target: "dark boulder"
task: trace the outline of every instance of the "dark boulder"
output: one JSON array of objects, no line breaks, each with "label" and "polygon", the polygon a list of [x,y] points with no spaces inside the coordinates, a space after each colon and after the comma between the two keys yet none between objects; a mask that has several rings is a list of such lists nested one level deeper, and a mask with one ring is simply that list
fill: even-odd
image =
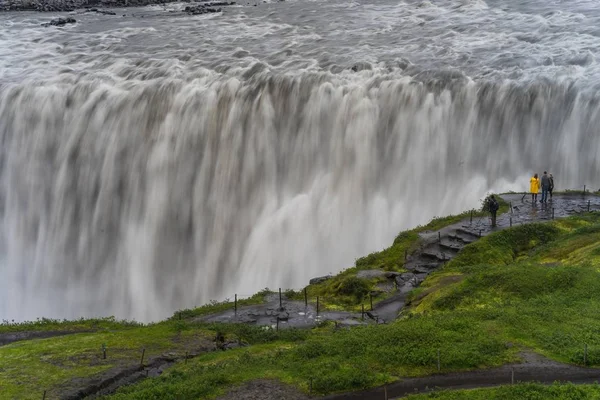
[{"label": "dark boulder", "polygon": [[60,18],[54,19],[47,23],[42,24],[42,26],[63,26],[67,24],[76,23],[75,19],[71,17],[67,17],[65,18]]},{"label": "dark boulder", "polygon": [[388,271],[384,273],[384,276],[388,279],[395,279],[396,277],[402,275],[398,272],[392,271]]}]

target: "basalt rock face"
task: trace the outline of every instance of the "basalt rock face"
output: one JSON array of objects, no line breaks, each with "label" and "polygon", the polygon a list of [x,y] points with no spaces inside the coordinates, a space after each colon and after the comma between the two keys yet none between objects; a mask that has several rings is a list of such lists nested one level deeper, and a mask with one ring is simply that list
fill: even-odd
[{"label": "basalt rock face", "polygon": [[214,13],[221,12],[221,8],[214,8],[203,5],[198,5],[196,6],[188,6],[183,10],[189,15],[200,15],[210,13]]}]

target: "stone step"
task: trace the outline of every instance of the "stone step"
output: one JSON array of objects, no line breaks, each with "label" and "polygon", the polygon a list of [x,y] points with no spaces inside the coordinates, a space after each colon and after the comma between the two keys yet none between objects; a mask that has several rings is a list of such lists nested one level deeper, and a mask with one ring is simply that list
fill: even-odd
[{"label": "stone step", "polygon": [[452,258],[449,254],[439,252],[425,251],[420,256],[426,259],[435,260],[442,262],[447,261]]},{"label": "stone step", "polygon": [[440,266],[441,263],[412,263],[414,264],[405,265],[405,268],[410,271],[417,273],[428,273],[436,269]]},{"label": "stone step", "polygon": [[476,239],[480,238],[479,230],[469,230],[462,228],[457,228],[456,230],[457,234],[460,234],[468,236]]},{"label": "stone step", "polygon": [[467,237],[457,234],[449,234],[448,237],[452,240],[459,242],[460,242],[466,245],[474,242],[476,239],[470,237],[472,236]]},{"label": "stone step", "polygon": [[459,241],[446,241],[442,240],[442,242],[438,244],[442,249],[447,250],[451,252],[457,252],[461,250],[464,246],[464,243],[463,243]]}]

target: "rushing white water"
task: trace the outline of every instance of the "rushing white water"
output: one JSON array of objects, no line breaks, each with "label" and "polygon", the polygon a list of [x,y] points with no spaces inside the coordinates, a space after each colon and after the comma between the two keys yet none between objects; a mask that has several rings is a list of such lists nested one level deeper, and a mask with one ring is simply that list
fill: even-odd
[{"label": "rushing white water", "polygon": [[[600,166],[599,101],[588,89],[595,80],[595,53],[584,64],[589,76],[569,79],[572,64],[519,68],[518,79],[507,80],[516,70],[483,56],[460,66],[463,71],[493,69],[495,79],[469,78],[432,60],[432,65],[412,64],[384,54],[393,47],[384,45],[354,72],[339,67],[347,55],[343,44],[329,55],[310,47],[300,26],[270,24],[285,16],[286,8],[260,19],[237,9],[228,20],[202,19],[223,42],[199,52],[207,57],[198,59],[186,43],[174,44],[176,32],[159,44],[147,37],[162,34],[166,17],[154,15],[153,27],[127,28],[90,17],[91,27],[47,33],[25,17],[9,16],[1,33],[0,60],[4,73],[0,86],[0,319],[110,315],[147,321],[165,317],[177,309],[268,287],[301,287],[312,277],[351,266],[355,258],[389,245],[399,230],[477,205],[486,190],[525,190],[529,173],[550,169],[560,189],[594,183]],[[254,37],[288,28],[279,48],[258,50]],[[380,26],[367,21],[356,33],[379,42]],[[385,20],[396,5],[378,11],[374,5],[363,5],[366,15]],[[452,13],[430,3],[411,4],[413,15],[435,7],[431,15]],[[248,39],[236,39],[236,23],[256,27]],[[471,3],[467,12],[489,16],[502,12]],[[406,59],[423,60],[429,50],[410,49]],[[297,16],[319,4],[287,5]],[[313,33],[316,44],[322,36],[333,42],[334,31]],[[446,61],[461,59],[458,45]],[[350,3],[331,3],[332,7],[356,8]],[[333,28],[317,18],[322,30]],[[15,30],[29,36],[14,39]],[[530,57],[545,59],[543,51]],[[557,47],[549,38],[548,50]]]}]

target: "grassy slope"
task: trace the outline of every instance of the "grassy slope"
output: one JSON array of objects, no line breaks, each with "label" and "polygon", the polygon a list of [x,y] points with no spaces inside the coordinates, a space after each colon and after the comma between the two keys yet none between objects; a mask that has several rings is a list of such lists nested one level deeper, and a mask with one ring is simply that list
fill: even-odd
[{"label": "grassy slope", "polygon": [[[521,349],[533,349],[554,359],[577,364],[583,364],[583,345],[588,344],[588,365],[600,366],[600,341],[595,333],[600,330],[600,322],[596,318],[596,311],[600,305],[600,280],[598,274],[600,263],[600,215],[585,215],[551,223],[526,225],[491,235],[470,246],[442,270],[427,280],[421,293],[414,297],[412,306],[398,322],[389,325],[337,330],[330,326],[321,327],[300,340],[283,342],[277,340],[261,346],[199,357],[186,365],[178,365],[160,378],[149,380],[123,390],[112,398],[121,399],[211,397],[223,392],[226,387],[259,377],[277,378],[306,390],[312,378],[314,393],[324,393],[364,388],[388,382],[400,376],[426,375],[437,370],[437,350],[441,353],[442,371],[473,369],[492,366],[516,360]],[[525,390],[542,393],[537,398],[551,391],[559,393],[570,388],[520,387],[494,389],[498,397],[509,391]],[[452,393],[441,393],[434,396],[452,396],[457,396]],[[592,386],[581,390],[598,390]]]},{"label": "grassy slope", "polygon": [[[100,329],[94,332],[77,334],[37,340],[21,341],[0,347],[0,399],[39,399],[44,390],[48,391],[48,398],[58,398],[57,387],[68,388],[71,379],[89,377],[115,367],[129,367],[140,363],[142,349],[145,349],[145,360],[166,352],[183,354],[187,351],[195,351],[198,347],[210,345],[213,334],[204,330],[182,331],[176,323],[163,323],[141,327],[120,326],[115,322],[111,329]],[[107,358],[103,359],[101,350],[103,343],[107,349]]]},{"label": "grassy slope", "polygon": [[[17,343],[0,348],[0,398],[38,398],[41,388],[59,386],[73,377],[89,376],[119,364],[136,365],[142,346],[152,355],[167,351],[183,353],[202,340],[210,340],[218,330],[228,338],[253,345],[225,352],[210,353],[177,365],[158,378],[146,380],[111,397],[119,399],[210,398],[224,392],[226,388],[259,377],[277,378],[307,391],[312,379],[314,393],[327,393],[372,387],[405,376],[426,375],[437,371],[437,351],[441,353],[442,371],[473,369],[492,366],[516,360],[522,348],[532,349],[557,360],[583,364],[583,345],[588,344],[588,364],[600,367],[600,322],[595,319],[600,303],[600,216],[584,215],[550,223],[520,226],[491,235],[467,247],[441,271],[431,275],[413,295],[411,306],[395,324],[339,330],[327,324],[311,331],[273,331],[245,326],[198,324],[186,318],[231,307],[231,303],[216,303],[193,310],[185,310],[164,323],[143,327],[106,320],[92,320],[99,331],[58,338]],[[308,290],[323,287],[351,278],[357,269],[381,268],[400,270],[405,249],[418,243],[417,229],[399,235],[391,248],[356,261],[358,266],[320,285],[311,285]],[[462,219],[465,215],[436,221],[418,230],[435,229]],[[102,342],[118,355],[108,361],[98,360]],[[359,300],[350,295],[338,303],[351,307]],[[83,329],[90,326],[86,321],[65,324]],[[60,323],[51,322],[52,330],[63,330]],[[15,326],[3,324],[0,330],[15,330]],[[247,301],[260,302],[263,293]]]}]

